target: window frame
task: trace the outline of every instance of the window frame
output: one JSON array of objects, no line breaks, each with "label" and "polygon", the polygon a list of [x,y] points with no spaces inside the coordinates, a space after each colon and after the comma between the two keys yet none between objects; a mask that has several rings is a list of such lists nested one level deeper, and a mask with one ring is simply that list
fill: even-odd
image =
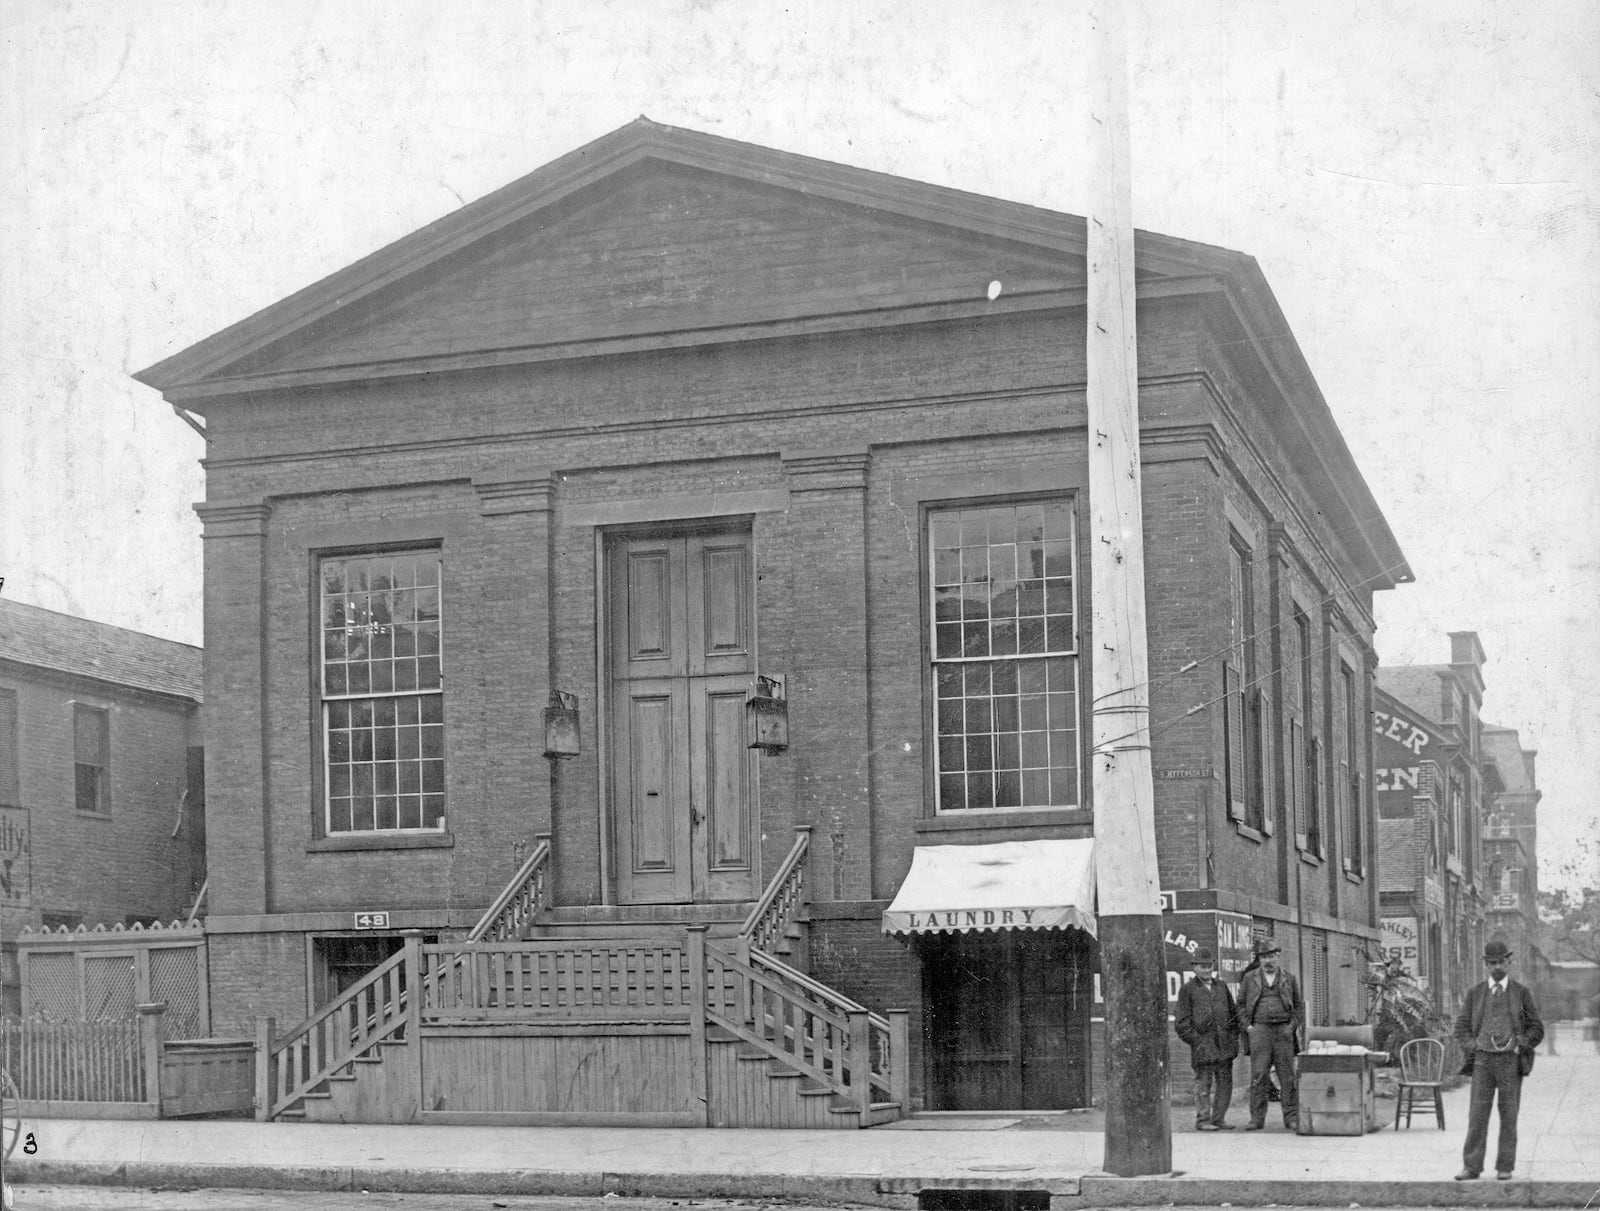
[{"label": "window frame", "polygon": [[1359,876],[1365,873],[1364,779],[1360,749],[1361,728],[1358,723],[1362,714],[1358,705],[1358,685],[1355,669],[1341,654],[1338,660],[1337,680],[1345,708],[1344,727],[1340,747],[1341,794],[1343,801],[1343,867],[1348,874]]},{"label": "window frame", "polygon": [[[924,709],[928,819],[977,823],[1037,813],[1086,812],[1088,808],[1082,642],[1087,620],[1083,613],[1079,507],[1081,494],[1070,489],[1010,495],[920,501],[923,566],[921,572]],[[1032,505],[1065,510],[1071,617],[1066,650],[1049,647],[1049,613],[1039,616],[1045,627],[1046,648],[1043,652],[944,656],[939,655],[939,548],[935,543],[935,523],[943,519],[959,527],[962,511],[1020,510]],[[1050,802],[998,805],[1001,769],[992,764],[990,804],[946,806],[945,778],[965,776],[969,771],[964,759],[960,770],[945,771],[943,742],[959,739],[963,747],[975,733],[967,732],[964,718],[961,732],[946,734],[941,726],[940,669],[958,665],[1023,664],[1063,661],[1070,680],[1064,695],[1071,706],[1072,802],[1055,801],[1055,780],[1063,775],[1066,767],[1053,764],[1048,738],[1053,730],[1048,713],[1043,731],[1046,746],[1045,767],[1022,767],[1021,737],[1035,728],[1008,733],[1018,737],[1018,799],[1026,800],[1026,770],[1041,768],[1048,778]],[[1048,684],[1041,693],[1047,698],[1062,691]],[[989,544],[987,558],[993,558],[994,544]],[[1042,575],[1036,579],[1046,583],[1054,577]],[[1004,734],[991,730],[988,735],[994,739]],[[981,701],[964,695],[960,702]]]},{"label": "window frame", "polygon": [[20,742],[21,721],[20,714],[20,695],[14,687],[0,687],[0,807],[20,807],[22,803],[20,758],[21,747]]},{"label": "window frame", "polygon": [[1228,614],[1229,640],[1221,665],[1223,716],[1223,789],[1229,817],[1238,826],[1261,836],[1273,832],[1266,808],[1271,758],[1269,735],[1270,699],[1260,687],[1256,655],[1254,575],[1254,552],[1248,540],[1231,524],[1228,531]]},{"label": "window frame", "polygon": [[[81,815],[106,816],[112,815],[110,709],[92,703],[72,701],[73,732],[74,799],[75,809]],[[82,761],[80,722],[91,717],[98,721],[98,733],[99,763]],[[96,772],[94,807],[83,807],[82,780],[84,769],[92,769]]]},{"label": "window frame", "polygon": [[[444,557],[440,544],[424,542],[339,548],[312,552],[311,628],[313,649],[311,684],[319,782],[313,832],[315,847],[362,848],[375,844],[407,847],[407,842],[425,844],[448,836],[449,799],[447,714],[445,710],[446,594]],[[389,586],[383,591],[393,595],[406,590],[431,589],[435,592],[434,618],[402,620],[417,623],[432,621],[436,627],[437,684],[430,686],[414,684],[400,689],[360,690],[329,691],[328,684],[328,623],[325,569],[334,564],[344,564],[346,574],[353,563],[404,558],[432,560],[435,575],[431,585]],[[330,728],[334,707],[341,703],[399,702],[403,699],[416,701],[418,720],[394,725],[398,727],[418,727],[418,755],[401,759],[398,742],[393,758],[380,760],[374,740],[373,756],[364,761],[349,760],[336,762],[332,732],[348,732],[353,741],[359,727]],[[397,790],[383,797],[374,788],[371,827],[356,827],[355,795],[349,796],[350,816],[342,826],[335,828],[334,809],[335,791],[335,766],[347,765],[353,773],[357,765],[371,765],[375,782],[379,763],[396,766]],[[403,792],[399,789],[400,765],[417,765],[418,825],[402,826],[400,800]],[[395,800],[395,827],[378,827],[379,797]],[[439,790],[423,792],[424,762],[437,761]],[[437,758],[426,756],[422,751],[422,728],[437,729]],[[421,719],[423,699],[437,700],[437,718]],[[429,797],[438,798],[436,823],[421,823],[429,818]],[[392,676],[396,656],[388,657]],[[348,671],[352,664],[337,660]],[[368,658],[369,675],[374,662]],[[422,657],[416,656],[418,670]]]},{"label": "window frame", "polygon": [[1320,859],[1324,856],[1323,801],[1321,782],[1321,747],[1319,738],[1315,669],[1316,654],[1313,648],[1313,629],[1310,614],[1297,604],[1292,609],[1291,624],[1299,644],[1298,699],[1297,709],[1300,715],[1303,732],[1301,750],[1291,756],[1302,782],[1301,804],[1303,816],[1297,823],[1297,845],[1304,854]]}]

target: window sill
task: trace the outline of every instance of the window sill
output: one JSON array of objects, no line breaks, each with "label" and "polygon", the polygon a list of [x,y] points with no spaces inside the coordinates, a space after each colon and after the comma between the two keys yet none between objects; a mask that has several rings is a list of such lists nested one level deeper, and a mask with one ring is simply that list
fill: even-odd
[{"label": "window sill", "polygon": [[112,813],[106,812],[87,811],[80,809],[76,809],[75,814],[78,818],[94,820],[112,821],[115,818]]},{"label": "window sill", "polygon": [[416,833],[379,833],[335,836],[315,839],[307,844],[307,853],[385,850],[403,850],[445,848],[454,848],[454,834],[439,832],[420,832]]},{"label": "window sill", "polygon": [[1092,820],[1092,813],[1085,809],[1040,809],[1036,810],[997,810],[944,815],[916,820],[913,825],[915,833],[925,833],[1000,828],[1023,828],[1085,823]]},{"label": "window sill", "polygon": [[1343,860],[1342,864],[1344,875],[1347,881],[1358,884],[1364,882],[1364,873],[1360,870],[1352,867],[1348,860]]},{"label": "window sill", "polygon": [[1263,843],[1268,838],[1266,833],[1238,819],[1233,819],[1233,824],[1237,833],[1241,836],[1256,843]]},{"label": "window sill", "polygon": [[1321,854],[1305,846],[1297,846],[1300,860],[1305,864],[1315,867],[1323,866],[1325,859]]}]

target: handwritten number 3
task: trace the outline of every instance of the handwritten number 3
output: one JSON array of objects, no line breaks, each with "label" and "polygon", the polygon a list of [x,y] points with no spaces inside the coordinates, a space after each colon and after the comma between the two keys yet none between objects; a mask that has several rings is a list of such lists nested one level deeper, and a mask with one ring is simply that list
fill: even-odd
[{"label": "handwritten number 3", "polygon": [[38,1146],[35,1137],[33,1133],[27,1133],[23,1146],[23,1152],[27,1155],[35,1155],[38,1151]]}]

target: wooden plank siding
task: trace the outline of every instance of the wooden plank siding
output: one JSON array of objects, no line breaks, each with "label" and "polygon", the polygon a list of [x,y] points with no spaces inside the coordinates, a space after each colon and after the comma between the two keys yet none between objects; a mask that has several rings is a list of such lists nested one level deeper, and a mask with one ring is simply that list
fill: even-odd
[{"label": "wooden plank siding", "polygon": [[621,1026],[610,1024],[564,1029],[443,1027],[423,1030],[422,1042],[424,1122],[433,1121],[505,1121],[533,1122],[704,1125],[704,1108],[694,1096],[690,1026],[653,1028],[620,1034]]},{"label": "wooden plank siding", "polygon": [[775,1076],[774,1066],[766,1057],[752,1058],[737,1042],[711,1042],[707,1052],[707,1125],[717,1127],[832,1129],[855,1126],[854,1115],[833,1113],[835,1098],[830,1094],[804,1096],[802,1090],[814,1087],[796,1076]]}]

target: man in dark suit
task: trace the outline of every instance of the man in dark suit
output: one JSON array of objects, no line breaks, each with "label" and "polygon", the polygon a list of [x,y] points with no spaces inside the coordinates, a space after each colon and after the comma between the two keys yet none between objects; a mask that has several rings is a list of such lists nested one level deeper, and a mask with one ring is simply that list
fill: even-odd
[{"label": "man in dark suit", "polygon": [[1297,979],[1279,968],[1281,949],[1272,939],[1258,939],[1254,951],[1260,966],[1248,972],[1242,981],[1238,1006],[1240,1018],[1245,1030],[1245,1049],[1251,1058],[1250,1120],[1245,1130],[1262,1130],[1265,1125],[1272,1071],[1276,1070],[1284,1126],[1291,1131],[1298,1130],[1298,1105],[1295,1062],[1304,1015],[1304,1003]]},{"label": "man in dark suit", "polygon": [[1191,1059],[1195,1074],[1196,1126],[1199,1131],[1233,1130],[1224,1120],[1231,1100],[1233,1082],[1232,1067],[1239,1050],[1239,1024],[1236,1005],[1228,987],[1217,976],[1215,958],[1210,948],[1200,947],[1194,955],[1193,977],[1180,988],[1174,1022],[1178,1037],[1191,1048]]},{"label": "man in dark suit", "polygon": [[1522,1078],[1531,1070],[1536,1049],[1544,1036],[1544,1027],[1532,995],[1526,987],[1507,977],[1512,953],[1501,940],[1487,943],[1483,956],[1490,977],[1469,990],[1462,1010],[1455,1023],[1454,1035],[1466,1059],[1462,1071],[1472,1075],[1468,1129],[1463,1154],[1464,1166],[1456,1180],[1475,1180],[1481,1173],[1486,1153],[1489,1114],[1498,1094],[1499,1130],[1495,1176],[1508,1181],[1514,1173],[1517,1142],[1517,1126]]}]

